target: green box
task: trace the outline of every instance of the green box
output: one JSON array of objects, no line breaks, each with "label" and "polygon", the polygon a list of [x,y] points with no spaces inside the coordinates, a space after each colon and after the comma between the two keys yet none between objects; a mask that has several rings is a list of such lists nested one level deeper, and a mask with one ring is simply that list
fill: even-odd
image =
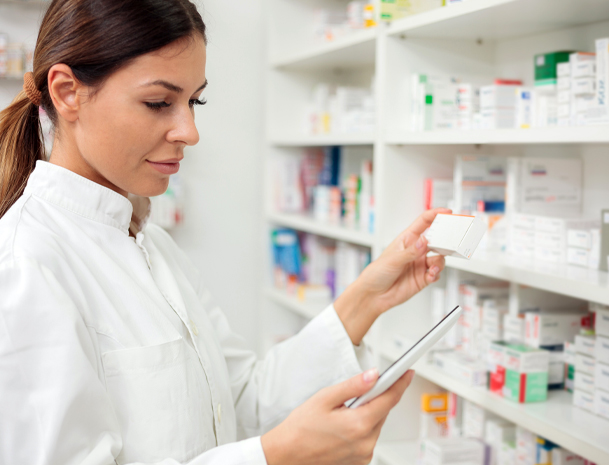
[{"label": "green box", "polygon": [[557,78],[557,63],[568,62],[570,55],[574,51],[558,51],[544,54],[538,54],[534,56],[535,81],[556,80]]},{"label": "green box", "polygon": [[505,374],[505,380],[503,388],[503,396],[506,398],[516,402],[523,403],[543,401],[547,399],[549,359],[549,352],[545,350],[518,344],[507,344],[504,352]]}]

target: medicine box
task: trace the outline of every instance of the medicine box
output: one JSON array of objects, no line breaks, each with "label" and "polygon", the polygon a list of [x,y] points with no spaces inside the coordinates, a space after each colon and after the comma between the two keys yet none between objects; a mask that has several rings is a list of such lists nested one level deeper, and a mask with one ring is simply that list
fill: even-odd
[{"label": "medicine box", "polygon": [[571,51],[558,51],[549,53],[535,55],[534,59],[535,81],[543,81],[555,79],[557,78],[557,64],[564,62],[569,62],[571,54],[575,52]]},{"label": "medicine box", "polygon": [[482,219],[473,216],[438,214],[427,232],[428,246],[429,249],[442,255],[452,256],[469,259],[480,242],[487,229],[486,225]]},{"label": "medicine box", "polygon": [[471,386],[482,386],[486,385],[487,379],[487,368],[486,364],[477,360],[472,360],[465,355],[457,352],[436,352],[433,359],[436,366],[437,366],[448,375],[459,380],[464,383]]},{"label": "medicine box", "polygon": [[545,401],[547,397],[548,384],[549,352],[545,350],[533,348],[523,345],[513,345],[511,344],[506,346],[504,354],[504,360],[506,371],[505,380],[505,384],[503,388],[503,396],[511,400],[522,403],[527,402]]},{"label": "medicine box", "polygon": [[604,310],[598,309],[596,311],[595,326],[595,330],[596,334],[602,336],[609,337],[609,310]]},{"label": "medicine box", "polygon": [[446,412],[448,408],[448,393],[424,393],[421,397],[421,410],[424,412]]},{"label": "medicine box", "polygon": [[503,388],[505,384],[505,364],[504,360],[506,345],[504,342],[492,342],[489,349],[487,359],[489,372],[488,389],[493,392],[503,396]]},{"label": "medicine box", "polygon": [[484,86],[480,88],[480,105],[481,109],[512,109],[516,106],[516,102],[519,86],[505,85],[492,85],[488,86]]},{"label": "medicine box", "polygon": [[581,77],[583,78],[571,79],[571,91],[573,95],[594,95],[596,90],[596,85],[595,78],[591,77]]},{"label": "medicine box", "polygon": [[595,357],[598,363],[603,363],[609,365],[609,337],[598,336],[596,337],[595,352]]},{"label": "medicine box", "polygon": [[564,352],[552,351],[550,353],[548,373],[548,389],[553,390],[564,389],[565,378],[564,363]]},{"label": "medicine box", "polygon": [[573,392],[573,405],[593,413],[594,409],[594,394],[589,393],[581,390],[575,389]]},{"label": "medicine box", "polygon": [[595,357],[596,341],[594,336],[584,335],[575,335],[575,345],[576,353],[584,354],[590,357]]},{"label": "medicine box", "polygon": [[428,438],[446,437],[448,433],[447,418],[447,412],[421,412],[420,419],[419,434],[421,439]]},{"label": "medicine box", "polygon": [[609,393],[601,390],[597,390],[594,395],[594,413],[598,415],[609,419]]},{"label": "medicine box", "polygon": [[552,461],[551,462],[552,465],[586,465],[587,462],[582,457],[575,454],[565,449],[561,448],[556,448],[552,450],[551,457]]},{"label": "medicine box", "polygon": [[574,379],[574,389],[579,390],[593,394],[595,390],[595,376],[579,372],[576,369]]},{"label": "medicine box", "polygon": [[485,447],[483,443],[475,439],[467,438],[435,438],[422,441],[420,454],[423,465],[438,465],[467,463],[478,464],[484,463]]},{"label": "medicine box", "polygon": [[536,458],[536,464],[541,465],[552,465],[551,460],[551,451],[559,446],[546,439],[541,437],[537,437]]},{"label": "medicine box", "polygon": [[584,373],[593,376],[595,371],[595,366],[596,362],[594,358],[583,354],[577,353],[576,356],[576,360],[575,367],[576,373]]},{"label": "medicine box", "polygon": [[590,257],[590,253],[588,250],[574,247],[568,247],[567,250],[567,263],[570,264],[585,267],[589,267]]},{"label": "medicine box", "polygon": [[595,385],[595,389],[599,389],[609,393],[609,366],[602,363],[596,363],[594,378]]},{"label": "medicine box", "polygon": [[579,332],[581,328],[582,313],[571,314],[555,313],[542,313],[530,312],[525,315],[526,332],[525,335],[525,341],[528,345],[536,347],[562,345],[566,341],[572,341]]},{"label": "medicine box", "polygon": [[517,425],[516,432],[516,464],[535,464],[536,452],[536,442],[537,436],[530,431]]}]

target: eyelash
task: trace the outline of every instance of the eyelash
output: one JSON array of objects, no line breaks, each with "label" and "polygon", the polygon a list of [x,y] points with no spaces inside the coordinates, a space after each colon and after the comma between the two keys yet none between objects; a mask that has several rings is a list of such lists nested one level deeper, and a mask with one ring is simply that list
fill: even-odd
[{"label": "eyelash", "polygon": [[[164,108],[170,107],[171,104],[163,101],[161,102],[145,102],[146,106],[147,106],[154,111],[160,111]],[[202,100],[198,99],[191,99],[188,106],[193,107],[196,105],[205,105],[207,102],[206,98]]]}]

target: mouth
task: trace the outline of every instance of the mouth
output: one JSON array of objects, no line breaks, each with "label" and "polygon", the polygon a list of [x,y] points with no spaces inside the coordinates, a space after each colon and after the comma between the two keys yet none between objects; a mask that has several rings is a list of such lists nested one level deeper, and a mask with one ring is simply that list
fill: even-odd
[{"label": "mouth", "polygon": [[170,175],[174,174],[178,172],[180,168],[180,159],[174,159],[166,160],[159,162],[155,162],[148,160],[146,160],[152,167],[158,171],[163,174]]}]

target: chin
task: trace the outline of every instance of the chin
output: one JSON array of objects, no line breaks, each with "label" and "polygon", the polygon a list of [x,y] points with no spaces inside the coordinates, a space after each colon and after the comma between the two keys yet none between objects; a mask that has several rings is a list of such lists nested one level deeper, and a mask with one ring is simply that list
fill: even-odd
[{"label": "chin", "polygon": [[169,176],[163,179],[159,179],[151,180],[143,185],[137,186],[138,188],[131,191],[132,194],[144,197],[153,197],[158,196],[164,194],[167,190],[169,183]]}]

